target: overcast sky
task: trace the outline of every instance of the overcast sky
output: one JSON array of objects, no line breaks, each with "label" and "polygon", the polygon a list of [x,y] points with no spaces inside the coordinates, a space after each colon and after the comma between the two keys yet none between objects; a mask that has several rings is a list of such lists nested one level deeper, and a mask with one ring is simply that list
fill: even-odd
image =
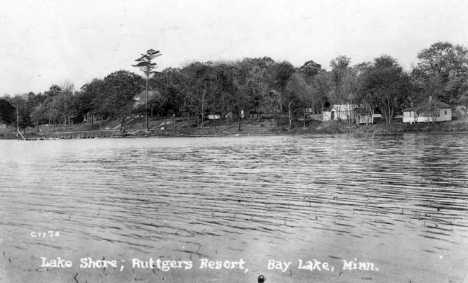
[{"label": "overcast sky", "polygon": [[418,52],[436,42],[445,41],[468,46],[468,0],[436,1],[432,0],[380,1],[373,0],[335,1],[296,0],[292,1],[262,0],[217,0],[150,1],[140,0],[71,1],[65,0],[1,0],[0,12],[0,95],[45,91],[53,84],[59,85],[68,80],[74,83],[77,89],[94,78],[102,78],[112,72],[122,69],[138,72],[136,68],[131,67],[137,57],[150,48],[161,51],[163,55],[157,59],[159,70],[169,67],[178,67],[190,61],[227,60],[268,56],[276,61],[287,60],[296,66],[301,66],[305,61],[313,60],[328,69],[330,61],[340,55],[346,55],[352,58],[352,64],[368,61],[383,54],[394,56],[406,70],[410,70]]}]

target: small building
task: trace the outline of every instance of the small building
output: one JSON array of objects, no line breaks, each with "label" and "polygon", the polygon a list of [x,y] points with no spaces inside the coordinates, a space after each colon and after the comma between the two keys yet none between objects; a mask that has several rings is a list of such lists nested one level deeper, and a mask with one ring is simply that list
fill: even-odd
[{"label": "small building", "polygon": [[373,109],[372,114],[371,114],[369,109],[365,108],[355,108],[354,111],[356,119],[356,122],[358,122],[361,124],[372,124],[381,122],[382,118],[382,115],[378,109]]},{"label": "small building", "polygon": [[348,104],[344,104],[342,105],[334,105],[332,109],[331,110],[331,115],[332,119],[339,120],[345,120],[352,119],[353,116],[354,118],[354,109],[357,107],[354,105]]},{"label": "small building", "polygon": [[323,111],[322,114],[322,121],[330,121],[332,120],[331,111]]},{"label": "small building", "polygon": [[344,104],[340,105],[336,104],[338,105],[333,105],[332,109],[329,111],[324,111],[323,114],[323,121],[336,120],[349,120],[347,119],[354,116],[354,108],[356,108],[356,106],[348,104]]},{"label": "small building", "polygon": [[323,121],[338,120],[350,120],[357,123],[364,124],[372,124],[381,121],[382,115],[378,109],[374,109],[371,116],[369,110],[363,107],[359,107],[358,105],[345,104],[343,105],[334,105],[330,111],[323,111],[322,118],[323,116]]},{"label": "small building", "polygon": [[452,121],[452,110],[450,105],[434,99],[434,100],[430,97],[428,102],[423,102],[416,106],[407,108],[403,110],[403,123],[411,123],[409,124],[424,122],[433,122]]}]

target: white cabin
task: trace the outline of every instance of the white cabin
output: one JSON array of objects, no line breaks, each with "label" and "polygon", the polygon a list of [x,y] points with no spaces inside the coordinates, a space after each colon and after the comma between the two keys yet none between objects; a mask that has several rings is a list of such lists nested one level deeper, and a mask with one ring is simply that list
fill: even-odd
[{"label": "white cabin", "polygon": [[428,103],[424,103],[417,106],[408,108],[403,110],[403,123],[411,123],[409,124],[424,122],[433,122],[452,121],[452,111],[451,107],[447,104],[436,100],[431,100],[430,98]]},{"label": "white cabin", "polygon": [[338,120],[348,120],[348,116],[352,119],[353,116],[354,118],[354,108],[356,108],[356,106],[348,104],[343,104],[345,105],[334,105],[330,111],[324,111],[323,114],[323,121]]}]

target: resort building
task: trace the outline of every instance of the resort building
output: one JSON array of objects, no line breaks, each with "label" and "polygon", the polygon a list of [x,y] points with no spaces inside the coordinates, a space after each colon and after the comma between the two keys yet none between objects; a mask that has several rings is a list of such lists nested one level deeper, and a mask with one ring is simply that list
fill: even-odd
[{"label": "resort building", "polygon": [[357,123],[364,124],[372,124],[377,121],[378,121],[382,118],[382,114],[377,110],[372,111],[372,116],[369,110],[356,105],[344,104],[342,105],[334,105],[330,111],[323,111],[323,121],[338,120],[351,120]]},{"label": "resort building", "polygon": [[452,121],[452,111],[451,106],[447,104],[435,99],[433,100],[430,96],[428,102],[422,103],[416,106],[408,108],[403,110],[403,123],[408,123],[433,122]]},{"label": "resort building", "polygon": [[340,105],[336,104],[338,105],[333,105],[332,109],[329,111],[323,111],[323,121],[338,120],[349,120],[347,119],[354,116],[354,108],[356,108],[356,106],[348,104],[344,104]]}]

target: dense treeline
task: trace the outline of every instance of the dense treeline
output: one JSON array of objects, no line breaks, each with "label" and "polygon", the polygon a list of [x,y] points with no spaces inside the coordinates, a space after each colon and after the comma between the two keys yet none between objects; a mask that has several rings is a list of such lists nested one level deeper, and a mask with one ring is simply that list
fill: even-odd
[{"label": "dense treeline", "polygon": [[[116,119],[123,125],[131,116],[148,114],[163,117],[178,115],[195,118],[198,123],[203,123],[209,114],[216,115],[233,122],[245,117],[257,119],[261,117],[287,118],[290,124],[307,113],[320,113],[331,105],[359,105],[362,110],[372,115],[374,109],[379,109],[388,123],[407,106],[426,100],[429,96],[465,110],[468,108],[468,51],[466,47],[445,42],[438,42],[419,52],[417,64],[407,73],[395,59],[385,54],[371,61],[352,65],[350,57],[340,56],[330,62],[331,70],[327,71],[311,59],[298,68],[286,61],[276,62],[270,58],[246,58],[240,61],[194,62],[179,68],[168,68],[159,73],[144,77],[128,71],[117,71],[103,78],[96,78],[76,90],[71,82],[51,86],[46,92],[36,94],[31,93],[0,99],[0,120],[7,124],[16,124],[18,114],[19,127],[23,129],[43,124],[62,123],[67,127],[72,121],[81,122],[87,117],[87,122],[94,123],[95,119]],[[150,91],[148,107],[143,103],[135,103],[136,95],[145,90],[146,77]]]}]

